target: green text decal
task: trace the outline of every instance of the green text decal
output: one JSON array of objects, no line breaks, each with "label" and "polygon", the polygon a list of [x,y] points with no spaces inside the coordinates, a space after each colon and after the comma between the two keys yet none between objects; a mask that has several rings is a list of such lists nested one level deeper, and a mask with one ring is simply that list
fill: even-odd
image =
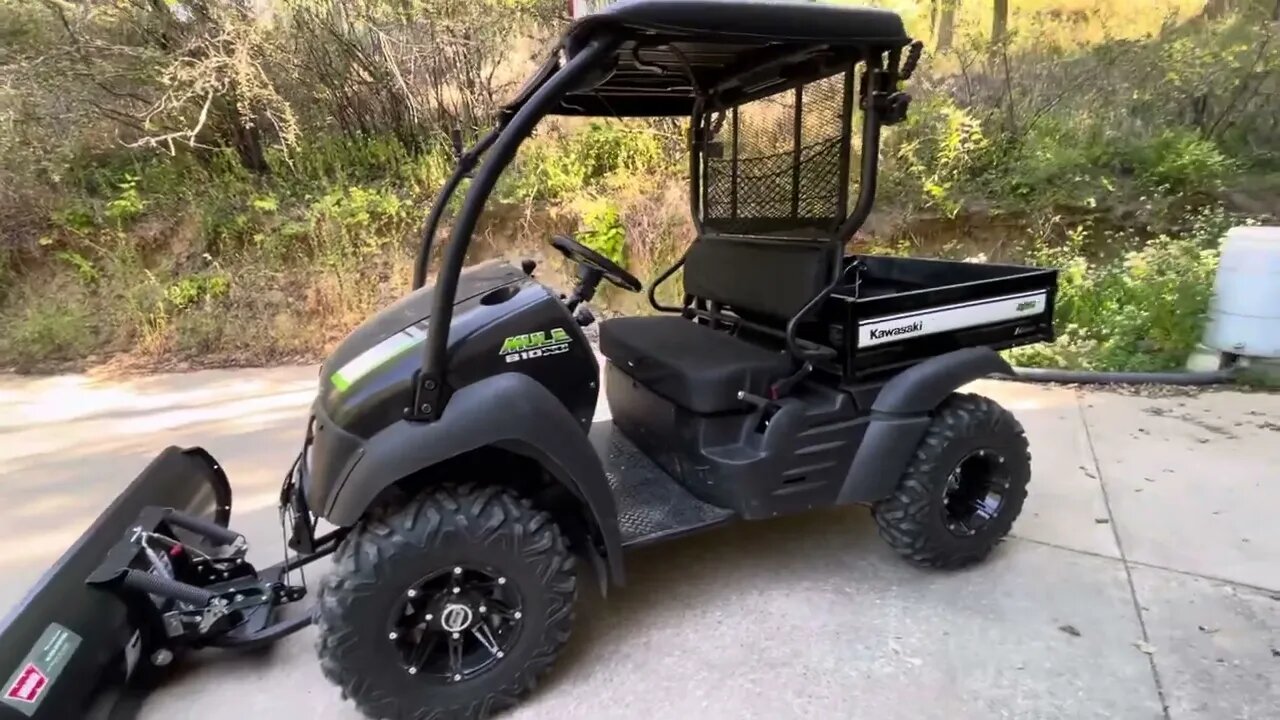
[{"label": "green text decal", "polygon": [[558,354],[567,351],[572,339],[564,328],[555,328],[550,330],[512,336],[506,338],[503,343],[499,354],[506,357],[506,362],[510,363],[528,359]]}]

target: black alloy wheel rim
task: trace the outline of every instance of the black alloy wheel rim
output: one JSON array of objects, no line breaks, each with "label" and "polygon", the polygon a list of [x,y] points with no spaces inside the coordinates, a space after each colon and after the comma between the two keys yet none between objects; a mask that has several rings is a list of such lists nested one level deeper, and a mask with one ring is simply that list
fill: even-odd
[{"label": "black alloy wheel rim", "polygon": [[948,477],[943,496],[943,519],[949,531],[956,536],[967,537],[977,534],[989,525],[1003,509],[1010,482],[1004,458],[993,450],[981,449],[970,453],[959,461]]},{"label": "black alloy wheel rim", "polygon": [[490,568],[454,566],[430,574],[407,589],[393,611],[388,636],[400,656],[401,663],[407,673],[428,682],[446,685],[471,679],[492,669],[507,655],[518,640],[523,624],[522,602],[519,594],[508,578]]}]

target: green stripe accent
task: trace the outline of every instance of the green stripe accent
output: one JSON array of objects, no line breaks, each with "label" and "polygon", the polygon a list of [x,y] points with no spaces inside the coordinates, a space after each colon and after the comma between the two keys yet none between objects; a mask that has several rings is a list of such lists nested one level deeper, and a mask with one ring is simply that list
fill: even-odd
[{"label": "green stripe accent", "polygon": [[346,363],[330,376],[330,381],[339,392],[344,392],[360,380],[383,366],[395,360],[423,342],[427,335],[425,326],[411,326],[391,336],[370,348]]}]

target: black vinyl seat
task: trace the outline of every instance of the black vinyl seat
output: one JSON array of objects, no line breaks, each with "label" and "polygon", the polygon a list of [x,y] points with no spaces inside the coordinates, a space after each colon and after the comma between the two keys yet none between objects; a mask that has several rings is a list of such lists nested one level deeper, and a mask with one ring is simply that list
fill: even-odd
[{"label": "black vinyl seat", "polygon": [[[763,347],[680,316],[618,317],[600,325],[600,351],[612,363],[636,381],[681,407],[702,414],[747,410],[751,406],[737,397],[740,390],[768,398],[771,384],[796,372],[796,363],[788,352]],[[829,244],[791,240],[770,240],[720,236],[697,238],[684,257],[684,289],[689,298],[700,298],[733,314],[719,316],[732,325],[734,316],[752,319],[781,333],[792,316],[821,291],[830,276],[831,250]]]},{"label": "black vinyl seat", "polygon": [[744,409],[748,407],[736,396],[741,390],[767,397],[769,384],[792,372],[790,356],[780,351],[775,352],[681,317],[669,316],[623,317],[604,321],[600,327],[600,347],[602,354],[621,370],[641,384],[674,403],[696,413],[707,414]]}]

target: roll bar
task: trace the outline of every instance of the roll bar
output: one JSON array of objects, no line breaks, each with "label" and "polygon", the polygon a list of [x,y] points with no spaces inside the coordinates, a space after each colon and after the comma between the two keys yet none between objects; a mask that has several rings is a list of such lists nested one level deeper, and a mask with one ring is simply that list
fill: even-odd
[{"label": "roll bar", "polygon": [[412,290],[420,289],[424,285],[434,238],[447,205],[461,183],[474,169],[478,161],[493,144],[504,128],[509,117],[504,115],[493,129],[485,135],[470,149],[458,156],[454,170],[444,184],[437,197],[432,210],[422,230],[419,253],[416,259]]},{"label": "roll bar", "polygon": [[[454,299],[471,238],[485,205],[500,176],[541,119],[556,108],[565,95],[578,91],[594,70],[602,66],[622,43],[616,34],[598,33],[556,70],[544,69],[531,87],[525,87],[518,102],[505,108],[494,129],[458,157],[458,163],[438,194],[436,204],[423,227],[413,283],[414,290],[423,287],[436,232],[451,197],[483,159],[457,215],[438,271],[430,318],[432,328],[423,344],[421,367],[415,375],[414,402],[405,415],[410,419],[429,422],[439,418],[447,401],[444,374]],[[904,118],[910,98],[897,90],[899,81],[909,77],[920,55],[919,43],[912,43],[905,65],[900,50],[889,50],[887,67],[882,53],[868,53],[860,96],[864,114],[859,194],[851,212],[837,228],[831,243],[835,259],[831,283],[789,320],[784,335],[791,356],[803,361],[829,358],[828,348],[808,347],[796,337],[800,324],[841,283],[844,246],[868,218],[875,200],[881,128]],[[701,94],[694,109],[689,143],[691,179],[690,208],[700,233],[700,138],[703,131],[705,94]],[[663,306],[656,300],[655,287],[675,273],[683,264],[683,258],[651,285],[648,300],[659,310],[682,310]],[[842,158],[842,173],[848,174],[848,158]],[[846,104],[845,128],[851,123]],[[852,84],[846,84],[846,98],[852,91]]]},{"label": "roll bar", "polygon": [[[415,377],[415,401],[407,416],[411,419],[432,421],[438,419],[446,401],[443,375],[447,361],[446,351],[453,310],[453,302],[471,238],[485,204],[502,172],[514,157],[521,143],[530,135],[537,124],[559,100],[616,50],[619,42],[615,35],[596,36],[530,95],[492,140],[485,159],[476,174],[455,220],[437,278],[430,319],[431,328],[424,343],[423,363]],[[456,171],[451,177],[453,188],[447,188],[450,196],[463,177]],[[429,251],[430,239],[424,231],[423,247]],[[426,255],[419,258],[419,267],[426,266]],[[434,234],[435,225],[429,223],[428,228]],[[442,189],[442,198],[447,201],[448,197]]]}]

